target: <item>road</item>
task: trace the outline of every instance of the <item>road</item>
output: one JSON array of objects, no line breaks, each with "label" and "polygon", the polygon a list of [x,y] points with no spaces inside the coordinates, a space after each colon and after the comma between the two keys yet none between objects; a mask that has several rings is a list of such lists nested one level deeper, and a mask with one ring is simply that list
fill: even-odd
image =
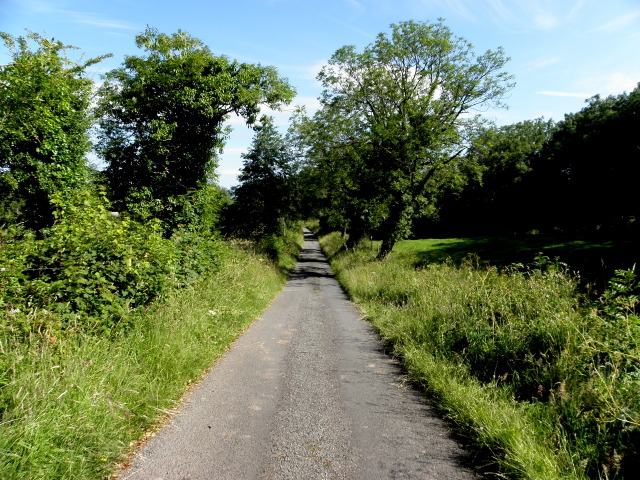
[{"label": "road", "polygon": [[267,310],[232,346],[190,394],[173,419],[141,448],[120,478],[128,480],[355,479],[453,479],[458,480],[477,479],[461,446],[453,439],[446,426],[423,396],[408,386],[397,363],[385,353],[380,341],[335,280],[315,238],[305,229],[305,243],[297,266],[289,282]]}]

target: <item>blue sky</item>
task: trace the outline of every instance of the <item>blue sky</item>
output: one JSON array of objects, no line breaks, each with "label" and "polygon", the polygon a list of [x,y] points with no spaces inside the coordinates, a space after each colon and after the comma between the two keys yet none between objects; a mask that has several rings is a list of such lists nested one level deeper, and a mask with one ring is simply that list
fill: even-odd
[{"label": "blue sky", "polygon": [[[388,30],[390,24],[406,20],[435,21],[442,17],[455,34],[466,38],[480,52],[502,46],[511,60],[507,67],[517,84],[507,100],[510,109],[486,113],[500,125],[541,117],[561,120],[568,113],[579,111],[587,98],[597,94],[604,96],[632,90],[640,81],[640,0],[219,0],[0,0],[0,31],[20,36],[28,29],[78,47],[87,58],[111,52],[114,57],[94,67],[94,80],[100,81],[100,74],[120,65],[125,55],[138,55],[133,38],[148,25],[168,34],[181,29],[202,40],[215,52],[242,61],[275,66],[298,91],[295,103],[313,109],[321,89],[315,78],[323,64],[342,45],[355,45],[361,49],[373,41],[376,34]],[[227,187],[235,184],[238,170],[242,164],[241,154],[251,144],[252,132],[235,119],[230,119],[235,130],[229,139],[218,170],[220,184]],[[276,116],[278,123],[286,126],[289,111]]]}]

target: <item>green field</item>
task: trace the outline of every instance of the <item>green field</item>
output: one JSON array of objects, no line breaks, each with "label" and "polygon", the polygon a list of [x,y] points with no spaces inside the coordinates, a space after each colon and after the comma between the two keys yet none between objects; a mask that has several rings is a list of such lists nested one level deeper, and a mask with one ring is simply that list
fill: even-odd
[{"label": "green field", "polygon": [[502,267],[516,263],[533,264],[541,253],[551,261],[559,261],[567,264],[570,271],[579,273],[582,285],[601,291],[617,269],[631,269],[635,264],[640,263],[640,249],[637,241],[628,240],[568,239],[546,236],[529,236],[527,237],[483,237],[426,239],[401,241],[395,246],[393,253],[404,261],[415,266],[450,260],[457,264],[475,254],[480,262]]}]

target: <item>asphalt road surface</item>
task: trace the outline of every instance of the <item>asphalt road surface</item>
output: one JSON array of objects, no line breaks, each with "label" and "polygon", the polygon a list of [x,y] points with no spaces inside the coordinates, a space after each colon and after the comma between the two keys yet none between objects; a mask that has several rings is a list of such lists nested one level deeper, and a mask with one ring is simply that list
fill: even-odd
[{"label": "asphalt road surface", "polygon": [[371,480],[384,479],[478,479],[467,463],[467,456],[423,396],[405,384],[401,370],[394,360],[385,354],[379,340],[335,280],[315,238],[305,229],[305,242],[297,267],[288,283],[269,308],[216,364],[200,385],[193,390],[172,420],[141,448],[120,478],[129,480],[356,479]]}]

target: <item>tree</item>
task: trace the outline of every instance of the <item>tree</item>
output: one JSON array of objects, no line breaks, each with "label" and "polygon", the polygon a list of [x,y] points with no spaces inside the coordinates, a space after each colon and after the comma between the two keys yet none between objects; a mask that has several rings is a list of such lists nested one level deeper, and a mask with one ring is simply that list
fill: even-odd
[{"label": "tree", "polygon": [[310,215],[319,218],[322,229],[349,232],[348,241],[349,246],[356,245],[361,239],[375,230],[386,212],[386,199],[381,177],[371,167],[372,148],[363,134],[357,131],[357,127],[350,118],[343,115],[338,109],[325,105],[310,118],[301,110],[293,118],[292,129],[292,139],[302,152],[300,156],[305,158],[305,164],[301,172],[304,179],[303,196],[312,197],[314,202],[307,202]]},{"label": "tree", "polygon": [[102,98],[99,108],[101,114],[99,151],[108,164],[106,175],[112,198],[122,206],[136,204],[142,199],[153,206],[152,213],[163,218],[170,228],[175,228],[174,212],[180,210],[179,197],[205,183],[216,167],[215,152],[223,148],[226,132],[224,121],[233,113],[243,117],[248,124],[254,124],[263,104],[276,108],[292,99],[295,93],[285,79],[279,77],[274,68],[235,62],[223,56],[214,56],[202,42],[181,31],[169,36],[148,27],[145,32],[136,37],[136,45],[147,52],[146,57],[127,56],[122,67],[109,72],[101,90]]},{"label": "tree", "polygon": [[404,238],[410,233],[413,218],[430,201],[425,195],[428,185],[438,170],[460,157],[465,148],[465,130],[472,121],[470,114],[475,110],[492,105],[502,106],[501,99],[511,86],[511,77],[502,70],[507,60],[501,48],[477,56],[466,39],[455,37],[441,21],[433,24],[410,21],[391,25],[391,33],[380,33],[374,42],[358,54],[354,46],[345,46],[335,53],[318,76],[325,89],[322,100],[323,107],[336,110],[349,119],[356,131],[370,147],[368,165],[385,181],[384,192],[388,200],[388,213],[383,226],[383,240],[379,258],[385,258],[399,239]]},{"label": "tree", "polygon": [[293,151],[278,131],[270,118],[264,118],[260,126],[256,127],[256,132],[251,146],[246,154],[242,154],[244,165],[239,177],[240,185],[233,190],[235,202],[229,214],[230,219],[238,233],[252,237],[256,237],[277,233],[280,220],[290,220],[295,216],[296,180],[296,158]]},{"label": "tree", "polygon": [[[106,57],[95,58],[78,64],[66,57],[67,50],[74,48],[29,31],[28,36],[16,38],[5,33],[0,35],[11,56],[11,63],[0,67],[0,191],[0,214],[5,219],[25,223],[28,228],[39,229],[50,226],[53,221],[52,195],[83,186],[89,177],[85,156],[90,148],[88,132],[92,121],[89,112],[93,82],[85,76],[85,69]],[[35,43],[35,48],[30,48],[30,41]]]},{"label": "tree", "polygon": [[555,129],[554,121],[542,118],[499,127],[492,126],[482,129],[472,141],[459,169],[467,176],[466,183],[459,191],[454,191],[439,200],[440,220],[444,228],[458,235],[483,234],[500,232],[511,233],[535,228],[535,212],[540,209],[539,190],[530,186],[535,175],[533,169]]},{"label": "tree", "polygon": [[628,233],[637,228],[640,215],[640,201],[637,194],[637,180],[640,174],[640,143],[637,138],[640,127],[640,84],[632,92],[603,98],[596,96],[588,100],[588,105],[579,112],[566,115],[564,120],[558,123],[557,128],[545,149],[543,157],[536,163],[537,187],[547,192],[542,198],[541,210],[547,227],[580,233],[607,232]]}]

